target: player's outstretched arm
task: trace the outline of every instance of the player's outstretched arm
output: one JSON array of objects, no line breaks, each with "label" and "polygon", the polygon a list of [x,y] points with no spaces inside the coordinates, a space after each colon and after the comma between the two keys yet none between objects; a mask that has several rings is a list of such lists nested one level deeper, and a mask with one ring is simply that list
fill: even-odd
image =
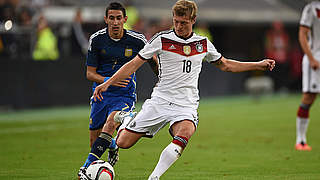
[{"label": "player's outstretched arm", "polygon": [[102,92],[105,92],[108,88],[109,86],[117,83],[124,80],[137,70],[141,65],[145,63],[145,60],[142,59],[138,56],[135,57],[135,58],[128,62],[124,65],[109,79],[103,83],[96,87],[94,93],[93,92],[94,101],[96,101],[97,97],[100,101],[103,99],[102,94]]},{"label": "player's outstretched arm", "polygon": [[266,71],[267,70],[272,71],[275,66],[275,61],[271,59],[265,59],[261,61],[255,62],[242,62],[235,60],[227,59],[223,57],[221,57],[221,59],[212,63],[212,64],[223,71],[230,72],[240,72],[256,70]]},{"label": "player's outstretched arm", "polygon": [[[107,79],[109,78],[102,76],[96,72],[96,69],[98,68],[91,66],[87,66],[87,69],[86,76],[88,80],[99,83],[103,83]],[[111,86],[125,87],[129,84],[131,77],[129,76],[128,78],[118,82],[116,82]]]}]

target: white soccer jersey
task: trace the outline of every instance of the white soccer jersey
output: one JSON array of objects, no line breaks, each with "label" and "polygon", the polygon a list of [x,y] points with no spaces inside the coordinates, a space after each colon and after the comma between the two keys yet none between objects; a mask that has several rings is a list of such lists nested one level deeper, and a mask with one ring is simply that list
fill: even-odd
[{"label": "white soccer jersey", "polygon": [[177,36],[173,30],[167,30],[169,31],[164,31],[157,34],[151,39],[139,53],[139,56],[144,59],[151,59],[155,53],[158,57],[159,69],[159,80],[153,90],[152,97],[159,97],[178,105],[196,108],[198,107],[199,96],[198,89],[198,80],[202,65],[203,58],[209,62],[213,62],[221,59],[221,54],[216,49],[212,43],[206,38],[193,33],[190,38],[184,39]]},{"label": "white soccer jersey", "polygon": [[300,25],[309,27],[311,30],[311,32],[309,36],[310,37],[309,41],[312,52],[314,55],[320,53],[320,1],[314,1],[305,6],[305,7],[303,10],[300,22]]},{"label": "white soccer jersey", "polygon": [[[314,1],[305,6],[303,10],[300,22],[300,25],[303,26],[309,27],[311,32],[310,32],[308,41],[311,49],[311,51],[316,60],[320,61],[320,1]],[[303,76],[302,83],[302,91],[305,92],[320,93],[320,69],[315,70],[311,68],[310,63],[308,58],[305,54],[303,58],[302,69]]]}]

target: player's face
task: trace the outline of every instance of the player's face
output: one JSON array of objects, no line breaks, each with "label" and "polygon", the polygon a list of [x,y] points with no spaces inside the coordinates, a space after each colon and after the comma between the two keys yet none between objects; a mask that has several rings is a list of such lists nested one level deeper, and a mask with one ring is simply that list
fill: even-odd
[{"label": "player's face", "polygon": [[112,38],[119,39],[123,36],[123,26],[126,21],[127,21],[127,17],[124,17],[122,11],[120,10],[109,10],[108,13],[108,17],[104,17],[105,21],[106,22],[108,26],[108,30],[109,34]]},{"label": "player's face", "polygon": [[190,36],[192,32],[192,27],[195,22],[195,19],[191,19],[187,16],[179,16],[173,15],[173,23],[175,30],[176,34],[179,36],[186,38]]}]

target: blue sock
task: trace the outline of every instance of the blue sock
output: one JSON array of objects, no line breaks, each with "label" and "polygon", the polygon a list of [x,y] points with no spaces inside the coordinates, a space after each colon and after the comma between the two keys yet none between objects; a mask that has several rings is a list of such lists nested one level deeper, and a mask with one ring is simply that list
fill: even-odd
[{"label": "blue sock", "polygon": [[90,153],[87,158],[87,159],[84,164],[83,167],[87,167],[86,168],[94,161],[98,160],[100,158],[98,158],[92,154]]},{"label": "blue sock", "polygon": [[93,144],[90,152],[85,163],[84,163],[83,167],[87,167],[94,161],[100,159],[100,158],[103,154],[109,147],[112,141],[112,136],[106,133],[102,132],[95,142]]},{"label": "blue sock", "polygon": [[117,147],[116,142],[117,141],[113,138],[109,146],[109,149],[116,149]]}]

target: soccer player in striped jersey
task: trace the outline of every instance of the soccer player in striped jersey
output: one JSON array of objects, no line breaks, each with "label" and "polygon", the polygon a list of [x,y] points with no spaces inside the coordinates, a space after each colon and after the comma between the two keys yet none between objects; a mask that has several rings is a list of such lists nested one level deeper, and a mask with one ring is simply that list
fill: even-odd
[{"label": "soccer player in striped jersey", "polygon": [[149,177],[149,180],[157,180],[181,155],[187,145],[189,140],[196,130],[199,121],[197,110],[199,101],[198,88],[198,80],[202,65],[203,59],[220,69],[224,71],[239,72],[254,70],[272,70],[275,65],[275,60],[266,59],[258,62],[241,62],[223,57],[206,37],[200,36],[192,32],[192,26],[196,21],[197,7],[195,2],[187,0],[178,0],[172,8],[174,29],[158,33],[152,38],[148,42],[135,58],[126,64],[115,74],[107,81],[95,88],[94,95],[94,100],[99,101],[103,99],[102,93],[108,90],[111,84],[121,81],[134,72],[144,63],[151,60],[154,54],[158,56],[159,72],[159,81],[154,88],[150,99],[146,100],[143,105],[141,110],[134,119],[126,118],[122,118],[122,124],[118,132],[117,145],[121,148],[131,148],[142,136],[152,137],[162,128],[169,124],[169,131],[172,137],[172,141],[169,144],[162,152],[159,160],[155,168]]},{"label": "soccer player in striped jersey", "polygon": [[[107,27],[94,33],[90,38],[89,43],[87,59],[87,79],[93,82],[93,91],[100,84],[106,81],[118,70],[126,63],[136,56],[146,43],[145,37],[143,34],[122,28],[127,20],[126,11],[122,4],[113,1],[106,9],[106,14],[104,18],[107,25]],[[102,94],[105,100],[98,102],[94,101],[91,97],[91,109],[89,129],[90,129],[90,142],[91,150],[86,161],[79,171],[78,174],[79,179],[88,179],[85,175],[85,170],[93,161],[98,160],[107,149],[109,149],[108,162],[113,166],[118,159],[118,149],[112,136],[114,132],[120,123],[114,121],[115,114],[122,112],[131,112],[134,108],[136,100],[136,75],[135,72],[129,75],[123,80],[112,84],[112,85],[107,91]]]},{"label": "soccer player in striped jersey", "polygon": [[295,149],[302,151],[309,151],[313,148],[307,144],[307,140],[306,135],[309,122],[309,112],[310,108],[314,102],[318,93],[320,92],[320,1],[313,1],[305,6],[301,17],[299,31],[299,41],[305,55],[304,55],[302,63],[302,93],[303,91],[301,103],[298,109],[296,121],[296,142]]}]

